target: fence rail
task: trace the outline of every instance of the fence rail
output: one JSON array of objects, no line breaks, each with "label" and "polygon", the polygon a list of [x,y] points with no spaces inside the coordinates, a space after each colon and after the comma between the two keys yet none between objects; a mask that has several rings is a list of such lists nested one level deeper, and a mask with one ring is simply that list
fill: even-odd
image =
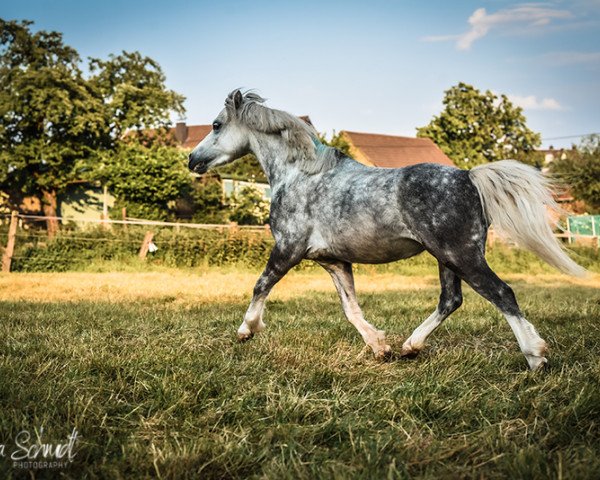
[{"label": "fence rail", "polygon": [[205,224],[181,222],[168,222],[140,219],[129,217],[122,220],[106,219],[77,218],[56,216],[26,215],[22,214],[17,214],[18,218],[37,221],[56,220],[64,222],[86,223],[105,224],[135,225],[156,226],[183,228],[218,230],[223,229],[238,229],[262,231],[270,229],[268,225],[263,226],[239,225],[234,222],[227,224]]}]

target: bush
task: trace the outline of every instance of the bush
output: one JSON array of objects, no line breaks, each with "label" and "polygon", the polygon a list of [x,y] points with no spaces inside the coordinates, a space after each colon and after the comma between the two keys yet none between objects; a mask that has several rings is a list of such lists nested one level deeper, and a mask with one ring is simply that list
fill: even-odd
[{"label": "bush", "polygon": [[192,182],[190,174],[186,166],[186,156],[182,151],[174,147],[162,146],[150,148],[134,142],[120,144],[118,150],[106,154],[102,164],[98,166],[96,175],[103,178],[110,190],[115,196],[117,200],[115,205],[119,212],[122,207],[126,207],[129,215],[138,218],[145,218],[155,220],[167,220],[174,217],[174,209],[176,200],[182,196],[188,194],[191,189]]},{"label": "bush", "polygon": [[192,220],[196,223],[203,223],[216,224],[225,223],[229,221],[228,215],[229,211],[223,201],[223,187],[218,177],[214,176],[205,175],[201,181],[194,182],[191,197],[191,202],[193,209]]},{"label": "bush", "polygon": [[[101,227],[83,231],[63,229],[55,238],[49,240],[43,232],[35,230],[19,232],[12,267],[12,271],[52,271],[87,270],[91,265],[108,261],[125,265],[137,262],[137,256],[147,227],[128,225],[126,230],[121,226],[113,226],[112,230],[105,230]],[[268,232],[228,231],[189,230],[183,229],[179,232],[170,228],[154,229],[154,243],[159,247],[156,252],[148,255],[146,264],[174,267],[241,265],[249,267],[263,267],[273,244],[272,238]]]}]

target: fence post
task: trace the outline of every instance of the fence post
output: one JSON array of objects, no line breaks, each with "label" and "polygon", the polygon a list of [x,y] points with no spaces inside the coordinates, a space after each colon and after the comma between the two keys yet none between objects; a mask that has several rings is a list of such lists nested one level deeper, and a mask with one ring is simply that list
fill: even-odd
[{"label": "fence post", "polygon": [[12,211],[8,235],[7,244],[2,257],[2,272],[10,273],[11,264],[14,251],[15,242],[18,223],[18,215],[16,211]]},{"label": "fence post", "polygon": [[490,228],[488,231],[488,248],[490,248],[490,249],[494,247],[496,240],[496,236],[495,232],[493,228]]},{"label": "fence post", "polygon": [[102,217],[103,223],[102,221],[103,228],[108,231],[111,227],[111,225],[106,221],[109,220],[108,209],[108,192],[107,185],[103,185],[103,204]]},{"label": "fence post", "polygon": [[229,230],[231,233],[235,233],[239,230],[237,222],[230,222],[229,225]]},{"label": "fence post", "polygon": [[141,246],[139,253],[139,258],[143,260],[145,260],[148,252],[150,243],[152,242],[153,236],[153,232],[149,231],[145,234],[145,236]]}]

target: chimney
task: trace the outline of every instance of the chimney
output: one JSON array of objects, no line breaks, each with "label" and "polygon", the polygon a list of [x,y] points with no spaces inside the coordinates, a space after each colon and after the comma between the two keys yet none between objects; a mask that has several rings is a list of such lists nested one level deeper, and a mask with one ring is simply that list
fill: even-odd
[{"label": "chimney", "polygon": [[180,144],[184,144],[187,139],[188,135],[188,127],[187,127],[185,122],[177,122],[175,128],[175,137],[178,143]]}]

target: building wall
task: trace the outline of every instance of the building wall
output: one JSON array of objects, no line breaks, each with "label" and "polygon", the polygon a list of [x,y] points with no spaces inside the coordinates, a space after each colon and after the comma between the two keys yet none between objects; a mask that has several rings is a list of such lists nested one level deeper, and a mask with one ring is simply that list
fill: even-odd
[{"label": "building wall", "polygon": [[[102,219],[104,196],[102,188],[88,185],[80,185],[69,189],[65,194],[59,196],[59,216],[71,218],[75,220],[82,219]],[[115,199],[109,192],[106,199],[109,210],[114,205]]]},{"label": "building wall", "polygon": [[362,151],[355,147],[348,135],[342,132],[343,139],[349,144],[349,152],[351,157],[357,161],[365,165],[370,166],[374,166],[374,165]]}]

